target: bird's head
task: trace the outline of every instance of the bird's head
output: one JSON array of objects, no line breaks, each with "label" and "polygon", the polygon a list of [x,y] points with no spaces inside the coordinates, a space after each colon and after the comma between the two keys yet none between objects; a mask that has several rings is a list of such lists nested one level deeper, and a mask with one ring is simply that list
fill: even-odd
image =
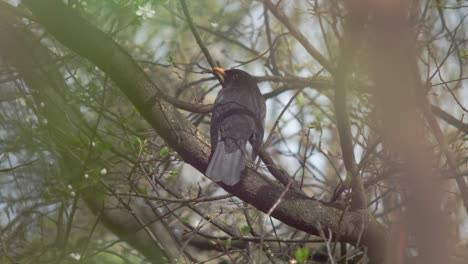
[{"label": "bird's head", "polygon": [[225,70],[221,68],[215,66],[212,70],[223,77],[223,87],[257,87],[255,79],[248,73],[242,70],[238,69],[231,69]]}]

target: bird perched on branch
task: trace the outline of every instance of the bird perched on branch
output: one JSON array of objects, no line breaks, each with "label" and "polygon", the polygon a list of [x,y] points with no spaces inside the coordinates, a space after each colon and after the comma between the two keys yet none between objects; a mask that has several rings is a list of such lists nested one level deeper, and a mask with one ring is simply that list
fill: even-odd
[{"label": "bird perched on branch", "polygon": [[266,106],[265,101],[253,77],[247,72],[237,69],[232,69],[226,70],[216,67],[212,70],[223,77],[222,89],[218,94],[215,101],[212,115],[210,132],[211,136],[211,158],[206,173],[209,178],[216,182],[220,182],[231,186],[237,184],[240,180],[241,171],[245,168],[246,146],[248,140],[252,146],[252,158],[254,161],[263,142],[264,128],[264,123],[266,111]]}]

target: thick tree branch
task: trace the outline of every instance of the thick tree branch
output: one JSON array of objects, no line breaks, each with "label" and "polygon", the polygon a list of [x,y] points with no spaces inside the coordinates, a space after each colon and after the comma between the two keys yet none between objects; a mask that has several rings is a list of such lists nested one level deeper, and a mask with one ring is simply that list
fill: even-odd
[{"label": "thick tree branch", "polygon": [[[173,106],[159,98],[157,88],[128,54],[110,37],[97,29],[84,20],[58,0],[27,0],[23,1],[41,24],[58,40],[70,49],[93,62],[112,78],[158,134],[188,163],[200,171],[205,172],[208,163],[209,149],[207,141],[193,125],[176,110]],[[382,259],[386,240],[386,231],[372,216],[365,211],[356,211],[343,214],[341,210],[327,206],[318,201],[292,191],[288,191],[283,200],[273,212],[272,216],[289,225],[309,233],[318,235],[317,222],[325,229],[330,230],[344,241],[354,245],[360,244],[368,247],[369,256],[377,263]],[[271,183],[252,170],[248,169],[239,184],[234,187],[222,185],[224,189],[264,212],[268,212],[285,188],[277,183]]]},{"label": "thick tree branch", "polygon": [[361,31],[363,26],[363,21],[367,16],[367,12],[360,13],[352,3],[347,5],[349,13],[345,21],[344,38],[342,45],[340,61],[338,66],[338,70],[335,75],[336,85],[334,103],[336,114],[336,119],[343,159],[347,172],[351,177],[351,186],[352,190],[351,197],[351,210],[367,208],[367,202],[365,190],[363,186],[362,179],[359,173],[354,154],[354,148],[348,111],[347,88],[348,90],[347,80],[349,69],[353,61],[353,56],[356,52],[355,48]]}]

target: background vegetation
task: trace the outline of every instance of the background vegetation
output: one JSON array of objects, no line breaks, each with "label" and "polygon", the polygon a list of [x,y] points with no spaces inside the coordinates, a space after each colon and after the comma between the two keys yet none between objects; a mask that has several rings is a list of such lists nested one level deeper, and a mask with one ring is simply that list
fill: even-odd
[{"label": "background vegetation", "polygon": [[[161,0],[1,0],[0,11],[0,263],[385,263],[468,263],[468,190],[465,179],[468,174],[466,103],[468,50],[467,1],[431,1],[305,0],[301,1]],[[216,185],[203,175],[208,163],[210,110],[221,83],[210,71],[213,66],[238,67],[254,75],[267,101],[266,139],[260,161],[244,171],[241,183],[233,187]]]}]

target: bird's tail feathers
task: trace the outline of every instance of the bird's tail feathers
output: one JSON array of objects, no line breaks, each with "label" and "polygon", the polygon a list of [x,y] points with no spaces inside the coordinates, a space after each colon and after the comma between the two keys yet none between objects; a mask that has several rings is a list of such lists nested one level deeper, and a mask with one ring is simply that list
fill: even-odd
[{"label": "bird's tail feathers", "polygon": [[240,180],[240,176],[241,172],[245,167],[244,155],[244,151],[240,148],[231,153],[227,153],[225,143],[224,141],[219,141],[217,146],[208,166],[206,174],[210,179],[216,182],[222,182],[227,185],[231,186],[237,184]]}]

